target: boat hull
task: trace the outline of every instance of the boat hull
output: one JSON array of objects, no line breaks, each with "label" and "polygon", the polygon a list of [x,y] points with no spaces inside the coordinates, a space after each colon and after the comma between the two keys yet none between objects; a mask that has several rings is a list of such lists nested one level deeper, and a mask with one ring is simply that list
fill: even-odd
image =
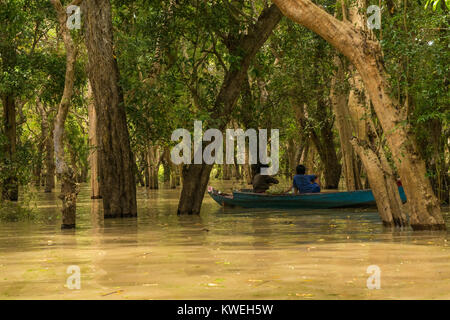
[{"label": "boat hull", "polygon": [[[210,188],[207,193],[219,204],[223,206],[250,208],[268,208],[291,209],[324,209],[337,208],[354,207],[375,205],[375,200],[371,190],[362,190],[347,192],[329,192],[306,194],[294,195],[290,194],[282,195],[260,194],[256,193],[235,191],[232,195],[222,194],[214,189]],[[407,201],[403,188],[399,187],[400,196],[403,202]]]}]

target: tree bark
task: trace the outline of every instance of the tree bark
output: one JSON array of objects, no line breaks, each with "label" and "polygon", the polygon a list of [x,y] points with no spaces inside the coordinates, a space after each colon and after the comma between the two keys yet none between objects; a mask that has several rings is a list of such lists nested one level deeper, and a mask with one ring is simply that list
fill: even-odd
[{"label": "tree bark", "polygon": [[159,184],[158,177],[159,169],[161,161],[161,156],[160,147],[158,146],[152,146],[148,148],[148,164],[147,169],[148,167],[149,183],[149,189],[159,189]]},{"label": "tree bark", "polygon": [[88,74],[91,82],[98,122],[98,129],[101,135],[99,143],[100,161],[100,188],[102,193],[105,218],[126,217],[137,217],[136,190],[133,156],[131,150],[125,112],[123,95],[119,83],[119,72],[114,53],[111,8],[109,0],[87,0],[83,2],[86,31],[85,37],[89,63]]},{"label": "tree bark", "polygon": [[440,210],[439,202],[433,192],[430,182],[426,176],[425,164],[418,151],[413,137],[407,128],[401,124],[404,119],[401,115],[399,103],[390,94],[390,89],[379,42],[368,34],[346,22],[340,21],[330,15],[308,0],[273,0],[284,14],[294,21],[308,28],[322,37],[350,60],[359,72],[384,132],[402,181],[409,204],[411,226],[415,230],[445,230],[446,226]]},{"label": "tree bark", "polygon": [[63,142],[64,126],[69,110],[73,92],[75,77],[75,69],[77,49],[73,42],[72,38],[66,24],[67,18],[66,11],[59,0],[51,0],[57,14],[60,26],[60,31],[63,39],[66,52],[66,68],[64,89],[62,97],[58,107],[58,110],[55,121],[54,136],[54,147],[55,153],[56,171],[61,180],[61,192],[59,197],[62,201],[62,223],[61,228],[66,229],[75,228],[76,222],[76,207],[77,197],[79,190],[74,172],[67,164],[65,160],[64,141]]},{"label": "tree bark", "polygon": [[[3,132],[6,139],[5,143],[2,147],[1,164],[0,188],[2,200],[17,201],[19,194],[19,189],[17,175],[17,165],[16,160],[17,138],[16,107],[16,96],[13,88],[4,88],[0,96],[3,107]],[[13,72],[17,62],[17,49],[15,44],[9,43],[5,43],[0,47],[1,67],[1,72]]]},{"label": "tree bark", "polygon": [[[268,38],[282,17],[281,13],[275,5],[271,5],[270,7],[263,10],[256,23],[250,28],[248,34],[237,40],[229,42],[228,49],[234,55],[242,58],[230,67],[225,76],[220,90],[215,100],[215,111],[218,122],[216,128],[223,130],[230,120],[230,116],[241,91],[243,83],[247,76],[248,69],[253,59],[258,51]],[[212,166],[204,164],[199,165],[191,164],[183,167],[183,185],[178,208],[178,214],[199,214],[203,198],[204,197]]]},{"label": "tree bark", "polygon": [[48,134],[45,146],[45,169],[46,167],[45,176],[45,185],[44,192],[51,193],[55,187],[55,159],[54,151],[53,136],[53,130],[49,129],[49,134]]},{"label": "tree bark", "polygon": [[[395,226],[396,224],[401,226],[404,222],[400,221],[394,222],[393,212],[401,212],[401,200],[399,197],[398,192],[391,193],[392,190],[388,187],[391,184],[396,187],[395,180],[390,176],[383,173],[383,168],[378,157],[372,149],[365,143],[360,141],[354,136],[351,141],[352,144],[362,161],[366,170],[371,188],[376,201],[378,210],[384,226],[391,227]],[[392,207],[392,203],[396,205],[396,207]],[[391,197],[399,198],[397,199],[391,199]]]},{"label": "tree bark", "polygon": [[[307,125],[308,121],[317,121],[322,123],[318,132],[316,132],[313,128],[308,131],[311,140],[316,148],[323,165],[324,173],[324,183],[323,187],[326,189],[337,189],[339,184],[341,172],[341,166],[339,163],[336,153],[334,141],[334,135],[332,130],[333,122],[329,119],[327,119],[327,111],[328,106],[319,98],[318,105],[314,120],[306,118],[305,108],[304,104],[300,103],[295,105],[296,117],[300,128],[311,128],[314,126]],[[304,141],[303,133],[300,140]]]},{"label": "tree bark", "polygon": [[331,126],[326,124],[322,126],[318,135],[314,132],[312,132],[311,138],[315,145],[324,168],[324,189],[338,189],[341,173],[341,165],[340,165],[337,157],[335,148],[333,131]]},{"label": "tree bark", "polygon": [[163,182],[170,185],[170,183],[172,172],[171,174],[172,169],[170,155],[170,148],[166,147],[164,147],[161,157],[161,162],[163,166],[164,174],[164,178]]},{"label": "tree bark", "polygon": [[3,119],[4,131],[6,138],[6,143],[4,147],[4,157],[2,166],[5,171],[2,175],[2,183],[1,188],[3,200],[16,201],[18,200],[19,190],[17,178],[16,157],[16,111],[15,100],[12,94],[5,94],[2,96],[3,112]]},{"label": "tree bark", "polygon": [[42,102],[39,97],[36,100],[36,106],[41,116],[41,127],[43,138],[43,142],[45,155],[44,162],[45,169],[44,178],[44,193],[51,193],[55,186],[55,162],[54,155],[53,132],[53,126],[50,122],[48,118],[48,112],[45,106]]},{"label": "tree bark", "polygon": [[42,155],[39,151],[42,147],[42,141],[37,147],[39,148],[38,153],[38,155],[36,161],[33,165],[34,187],[40,187],[41,183],[42,169]]},{"label": "tree bark", "polygon": [[88,160],[90,169],[91,197],[91,199],[100,199],[101,197],[100,187],[99,164],[99,159],[98,144],[99,146],[98,135],[97,116],[95,108],[95,103],[90,83],[88,80],[88,107],[89,127],[88,131],[89,141],[89,148],[90,148]]},{"label": "tree bark", "polygon": [[224,164],[222,168],[222,180],[231,180],[231,170],[230,165],[226,164]]},{"label": "tree bark", "polygon": [[[403,212],[403,206],[399,194],[394,173],[387,159],[382,141],[377,132],[376,126],[371,116],[370,101],[365,92],[364,84],[357,70],[351,65],[349,66],[350,80],[350,88],[348,100],[348,107],[351,115],[353,126],[353,130],[359,139],[354,139],[353,144],[358,154],[362,154],[361,150],[357,150],[357,147],[362,148],[366,156],[361,156],[362,161],[366,170],[370,186],[373,192],[379,195],[376,199],[377,205],[382,219],[388,218],[393,220],[388,222],[384,221],[385,225],[389,225],[393,224],[400,227],[407,226],[407,221],[406,216]],[[352,23],[360,28],[364,29],[366,24],[365,16],[361,14],[359,9],[366,6],[365,0],[359,0],[349,8],[349,18]]]},{"label": "tree bark", "polygon": [[347,191],[361,190],[362,186],[357,160],[350,141],[353,135],[352,130],[351,118],[347,103],[347,90],[345,90],[345,68],[340,58],[336,56],[334,59],[335,61],[336,71],[331,80],[330,97],[334,114],[335,114],[336,126],[339,134],[342,156],[342,163],[343,173]]}]

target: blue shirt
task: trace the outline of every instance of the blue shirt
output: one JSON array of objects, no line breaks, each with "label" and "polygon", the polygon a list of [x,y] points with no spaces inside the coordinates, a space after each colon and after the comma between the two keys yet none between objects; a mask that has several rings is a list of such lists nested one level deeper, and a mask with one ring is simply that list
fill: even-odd
[{"label": "blue shirt", "polygon": [[293,179],[293,187],[298,189],[300,193],[311,193],[320,192],[320,188],[317,183],[311,183],[318,177],[315,175],[295,175]]}]

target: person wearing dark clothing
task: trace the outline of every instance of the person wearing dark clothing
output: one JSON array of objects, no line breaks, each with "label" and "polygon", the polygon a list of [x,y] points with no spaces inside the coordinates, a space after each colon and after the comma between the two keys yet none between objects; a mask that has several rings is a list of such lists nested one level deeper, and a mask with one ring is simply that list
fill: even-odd
[{"label": "person wearing dark clothing", "polygon": [[252,180],[253,190],[253,192],[258,193],[264,193],[269,189],[271,184],[278,184],[279,182],[278,180],[268,175],[261,175],[261,168],[264,166],[260,166],[257,170],[257,172],[254,176]]},{"label": "person wearing dark clothing", "polygon": [[297,193],[319,193],[321,190],[319,185],[316,181],[318,176],[314,175],[305,175],[306,169],[303,165],[298,165],[296,168],[296,174],[293,179],[293,184],[294,192]]}]

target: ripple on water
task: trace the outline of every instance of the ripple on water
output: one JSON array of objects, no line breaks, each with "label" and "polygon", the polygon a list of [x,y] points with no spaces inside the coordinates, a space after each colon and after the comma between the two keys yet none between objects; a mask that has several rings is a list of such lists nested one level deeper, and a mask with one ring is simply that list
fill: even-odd
[{"label": "ripple on water", "polygon": [[[409,230],[386,230],[382,226],[375,209],[304,210],[222,209],[206,195],[201,216],[176,216],[179,191],[167,189],[151,191],[139,188],[138,193],[139,218],[102,220],[101,200],[90,200],[88,186],[83,186],[79,198],[77,214],[77,229],[61,231],[59,227],[59,202],[54,194],[37,193],[36,210],[46,218],[39,222],[0,223],[0,298],[105,299],[259,299],[331,299],[348,298],[353,299],[450,298],[450,258],[447,232],[413,232]],[[77,265],[81,268],[82,290],[70,290],[65,287],[68,265]],[[382,273],[382,290],[368,290],[366,285],[368,265],[378,265]],[[449,226],[449,211],[445,208],[445,218]]]}]

